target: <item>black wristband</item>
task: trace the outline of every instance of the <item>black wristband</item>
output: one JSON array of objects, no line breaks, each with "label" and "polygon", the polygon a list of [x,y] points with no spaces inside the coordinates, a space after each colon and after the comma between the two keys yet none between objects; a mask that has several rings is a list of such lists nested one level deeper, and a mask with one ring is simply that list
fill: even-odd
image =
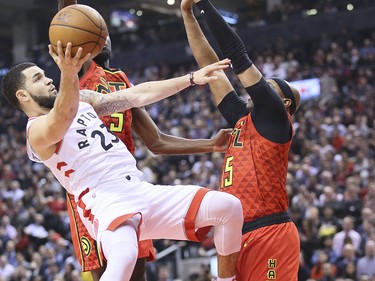
[{"label": "black wristband", "polygon": [[190,82],[190,86],[195,86],[196,84],[194,82],[194,72],[190,72],[190,78],[189,76]]}]

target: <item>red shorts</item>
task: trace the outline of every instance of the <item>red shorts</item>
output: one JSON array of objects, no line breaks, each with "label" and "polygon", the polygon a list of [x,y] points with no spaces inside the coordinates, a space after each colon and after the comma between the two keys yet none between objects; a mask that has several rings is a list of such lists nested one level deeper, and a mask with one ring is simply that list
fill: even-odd
[{"label": "red shorts", "polygon": [[[98,248],[96,241],[92,239],[81,220],[77,211],[77,207],[73,195],[67,193],[68,214],[69,212],[71,235],[73,244],[76,256],[80,263],[82,267],[83,272],[94,270],[100,268],[104,266],[105,262]],[[146,240],[138,242],[138,258],[146,258],[148,262],[155,260],[155,254],[153,245],[151,240]]]},{"label": "red shorts", "polygon": [[288,222],[264,227],[254,230],[242,235],[242,243],[241,250],[238,262],[236,276],[238,281],[251,281],[255,280],[264,281],[297,281],[300,255],[300,244],[299,235],[296,227],[293,222]]}]

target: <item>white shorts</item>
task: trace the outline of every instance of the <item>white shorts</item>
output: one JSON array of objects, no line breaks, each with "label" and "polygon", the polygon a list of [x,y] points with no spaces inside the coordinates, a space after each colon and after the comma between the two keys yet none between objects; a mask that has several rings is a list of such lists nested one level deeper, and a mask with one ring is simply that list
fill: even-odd
[{"label": "white shorts", "polygon": [[83,222],[89,231],[90,235],[99,242],[101,232],[108,229],[112,230],[115,229],[125,221],[136,214],[140,214],[141,218],[141,223],[139,229],[139,240],[154,239],[194,240],[191,236],[191,232],[195,232],[194,222],[200,203],[208,189],[199,186],[189,185],[179,185],[173,186],[155,185],[142,181],[134,176],[130,180],[122,179],[116,182],[106,183],[100,187],[88,188],[80,197],[77,203],[79,212]]}]

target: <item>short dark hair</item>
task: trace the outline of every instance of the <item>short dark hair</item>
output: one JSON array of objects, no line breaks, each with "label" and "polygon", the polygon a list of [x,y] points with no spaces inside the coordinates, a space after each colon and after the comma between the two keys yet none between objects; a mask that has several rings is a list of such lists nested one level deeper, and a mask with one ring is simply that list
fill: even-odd
[{"label": "short dark hair", "polygon": [[36,66],[36,64],[29,62],[25,62],[16,65],[10,69],[8,73],[3,77],[2,84],[2,90],[3,94],[8,102],[14,106],[20,109],[20,105],[19,101],[15,95],[18,90],[24,87],[24,85],[26,78],[24,74],[22,73],[24,70],[34,66]]}]

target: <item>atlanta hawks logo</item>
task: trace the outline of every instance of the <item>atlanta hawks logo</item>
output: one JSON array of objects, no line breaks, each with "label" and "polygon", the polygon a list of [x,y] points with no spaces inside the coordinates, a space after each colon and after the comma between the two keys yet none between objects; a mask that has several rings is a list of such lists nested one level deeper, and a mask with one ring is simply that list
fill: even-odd
[{"label": "atlanta hawks logo", "polygon": [[82,237],[81,240],[81,246],[83,251],[86,256],[89,256],[91,253],[92,249],[92,245],[89,239],[85,237]]}]

